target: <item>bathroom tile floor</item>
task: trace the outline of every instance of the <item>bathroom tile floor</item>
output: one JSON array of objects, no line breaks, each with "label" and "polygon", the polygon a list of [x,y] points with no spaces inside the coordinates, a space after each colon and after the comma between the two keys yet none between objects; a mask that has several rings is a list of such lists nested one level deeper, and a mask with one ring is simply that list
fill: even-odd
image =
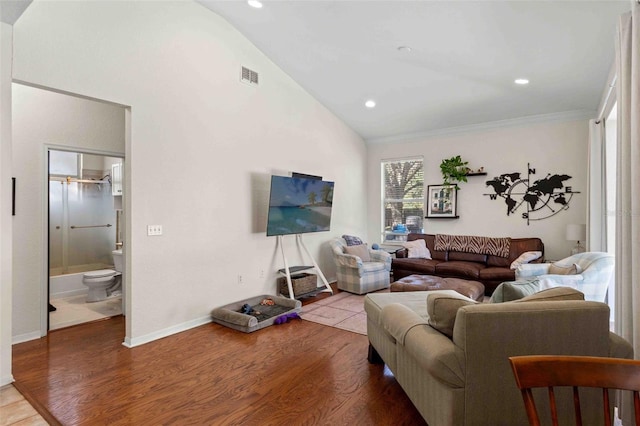
[{"label": "bathroom tile floor", "polygon": [[36,426],[48,424],[29,403],[22,395],[21,393],[17,391],[13,385],[9,384],[0,388],[0,426],[19,425],[31,425]]},{"label": "bathroom tile floor", "polygon": [[103,301],[88,303],[86,301],[86,294],[51,300],[50,303],[58,309],[54,312],[50,312],[50,330],[54,330],[96,320],[110,317],[122,314],[122,296],[117,296],[111,297]]}]

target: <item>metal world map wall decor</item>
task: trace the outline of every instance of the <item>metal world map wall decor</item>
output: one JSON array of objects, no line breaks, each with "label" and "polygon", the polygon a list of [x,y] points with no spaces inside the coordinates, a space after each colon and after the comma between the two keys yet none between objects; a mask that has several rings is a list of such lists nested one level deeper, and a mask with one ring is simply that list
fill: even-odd
[{"label": "metal world map wall decor", "polygon": [[568,209],[573,196],[581,192],[573,191],[572,186],[565,186],[565,182],[572,177],[565,174],[549,174],[545,177],[531,183],[531,176],[536,174],[536,169],[531,167],[528,162],[527,167],[527,178],[522,178],[520,172],[502,174],[486,181],[486,185],[493,187],[494,193],[483,194],[492,200],[503,199],[507,209],[507,215],[515,214],[523,206],[521,217],[527,221],[527,226],[532,221],[536,221],[546,219]]}]

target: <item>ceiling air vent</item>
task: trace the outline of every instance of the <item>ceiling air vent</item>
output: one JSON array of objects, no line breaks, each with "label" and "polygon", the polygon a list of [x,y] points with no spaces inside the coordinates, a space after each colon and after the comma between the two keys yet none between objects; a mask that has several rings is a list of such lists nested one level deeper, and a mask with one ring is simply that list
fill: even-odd
[{"label": "ceiling air vent", "polygon": [[254,85],[258,85],[259,81],[258,78],[259,78],[258,73],[247,68],[243,66],[241,70],[241,81],[245,83]]}]

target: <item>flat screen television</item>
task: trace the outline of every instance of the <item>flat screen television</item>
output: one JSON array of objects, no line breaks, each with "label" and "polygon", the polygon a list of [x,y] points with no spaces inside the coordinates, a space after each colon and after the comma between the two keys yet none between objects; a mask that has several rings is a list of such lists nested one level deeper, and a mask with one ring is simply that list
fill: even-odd
[{"label": "flat screen television", "polygon": [[334,182],[326,181],[312,178],[296,177],[272,176],[267,226],[267,236],[285,235],[329,231],[330,227]]}]

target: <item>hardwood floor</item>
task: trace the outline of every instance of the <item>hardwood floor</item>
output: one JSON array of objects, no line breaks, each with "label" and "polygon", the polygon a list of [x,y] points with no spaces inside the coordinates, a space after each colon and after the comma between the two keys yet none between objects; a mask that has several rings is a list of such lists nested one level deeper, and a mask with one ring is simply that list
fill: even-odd
[{"label": "hardwood floor", "polygon": [[298,320],[246,334],[215,324],[209,324],[131,349],[122,346],[124,331],[124,317],[115,318],[51,332],[47,337],[13,346],[13,371],[16,386],[50,423],[68,425],[143,425],[151,424],[216,425],[425,425],[424,421],[386,367],[367,363],[368,337],[302,320]]}]

